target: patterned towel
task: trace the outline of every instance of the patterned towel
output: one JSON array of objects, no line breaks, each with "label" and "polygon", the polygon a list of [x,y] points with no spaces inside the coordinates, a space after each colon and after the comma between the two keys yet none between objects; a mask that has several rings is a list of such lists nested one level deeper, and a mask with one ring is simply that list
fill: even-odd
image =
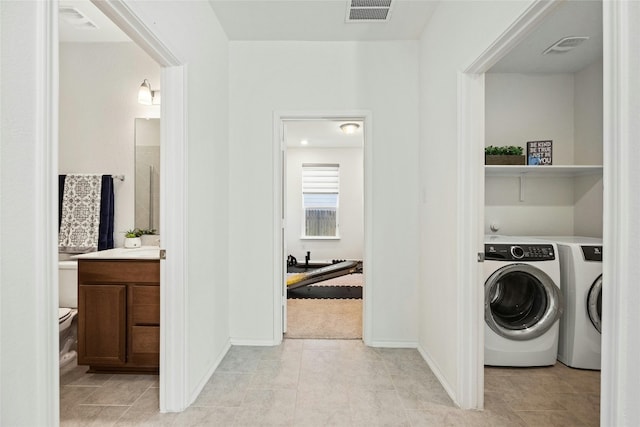
[{"label": "patterned towel", "polygon": [[59,236],[59,251],[76,253],[96,251],[98,246],[102,176],[94,174],[68,174],[65,179],[62,206],[62,212]]}]

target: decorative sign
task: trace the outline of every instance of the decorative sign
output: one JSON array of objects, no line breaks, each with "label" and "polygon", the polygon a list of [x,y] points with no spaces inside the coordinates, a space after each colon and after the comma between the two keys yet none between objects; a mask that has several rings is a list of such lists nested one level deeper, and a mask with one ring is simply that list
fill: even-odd
[{"label": "decorative sign", "polygon": [[527,165],[552,165],[552,140],[548,140],[546,141],[531,141],[527,142]]}]

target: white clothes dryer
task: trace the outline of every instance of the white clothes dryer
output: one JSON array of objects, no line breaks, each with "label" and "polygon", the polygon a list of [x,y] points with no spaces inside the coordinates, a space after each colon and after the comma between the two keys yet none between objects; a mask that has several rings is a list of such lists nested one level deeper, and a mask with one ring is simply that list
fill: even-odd
[{"label": "white clothes dryer", "polygon": [[563,310],[563,300],[560,288],[560,270],[556,243],[527,237],[487,236],[485,240],[485,259],[484,263],[485,283],[485,365],[526,367],[554,365],[556,361],[559,331],[559,320]]},{"label": "white clothes dryer", "polygon": [[558,355],[558,359],[567,366],[584,369],[599,370],[601,365],[602,268],[602,240],[597,238],[577,237],[549,237],[557,243],[560,262],[562,290],[566,307],[563,317],[560,321],[560,329]]}]

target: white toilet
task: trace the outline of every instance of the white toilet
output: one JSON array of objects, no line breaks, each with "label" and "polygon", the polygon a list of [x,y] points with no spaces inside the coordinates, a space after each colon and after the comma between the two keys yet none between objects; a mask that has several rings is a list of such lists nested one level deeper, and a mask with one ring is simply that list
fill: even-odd
[{"label": "white toilet", "polygon": [[63,374],[77,366],[77,323],[75,319],[77,315],[77,295],[78,291],[77,278],[77,261],[73,260],[66,260],[64,261],[59,261],[59,329],[60,345],[59,349],[60,363],[60,373]]}]

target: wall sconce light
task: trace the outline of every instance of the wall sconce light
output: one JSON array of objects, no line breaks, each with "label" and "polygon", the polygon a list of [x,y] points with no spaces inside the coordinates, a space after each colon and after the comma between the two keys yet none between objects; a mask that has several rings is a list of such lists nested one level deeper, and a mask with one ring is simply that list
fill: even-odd
[{"label": "wall sconce light", "polygon": [[138,95],[138,103],[145,105],[160,105],[160,91],[155,91],[151,90],[151,86],[147,79],[144,79],[140,87]]},{"label": "wall sconce light", "polygon": [[340,129],[346,134],[353,134],[359,129],[360,125],[358,123],[348,122],[350,123],[345,123],[340,125]]}]

